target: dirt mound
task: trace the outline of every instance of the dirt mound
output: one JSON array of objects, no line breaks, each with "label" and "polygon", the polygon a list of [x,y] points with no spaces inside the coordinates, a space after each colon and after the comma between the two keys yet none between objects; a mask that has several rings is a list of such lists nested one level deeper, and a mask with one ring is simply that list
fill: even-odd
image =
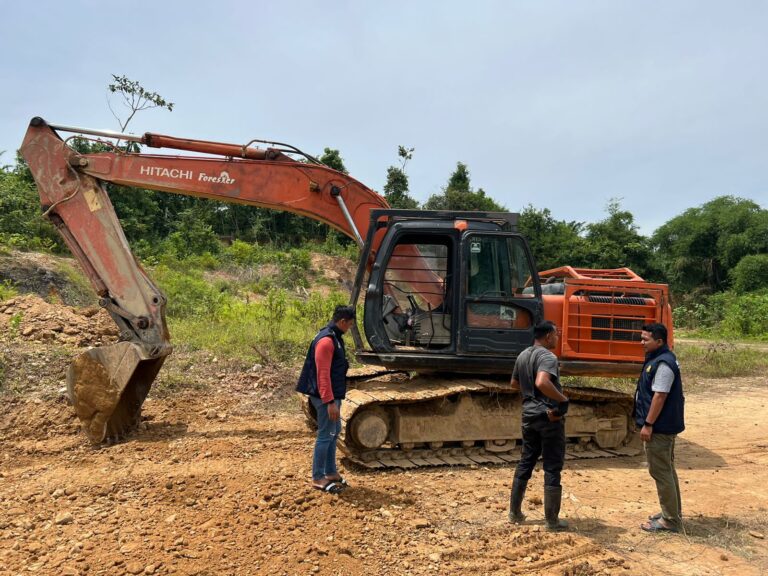
[{"label": "dirt mound", "polygon": [[311,268],[319,273],[323,279],[332,284],[338,284],[338,289],[344,291],[350,291],[352,288],[357,269],[357,264],[351,260],[341,257],[317,253],[311,254]]},{"label": "dirt mound", "polygon": [[97,297],[80,270],[76,261],[71,258],[42,253],[11,251],[7,253],[0,253],[0,283],[8,282],[22,293],[32,293],[44,298],[56,297],[63,303],[74,306],[85,305]]},{"label": "dirt mound", "polygon": [[117,340],[118,330],[111,318],[104,310],[96,307],[78,308],[50,303],[35,295],[22,295],[0,303],[0,335],[16,336],[26,340],[56,343],[80,347],[101,345],[113,343]]}]

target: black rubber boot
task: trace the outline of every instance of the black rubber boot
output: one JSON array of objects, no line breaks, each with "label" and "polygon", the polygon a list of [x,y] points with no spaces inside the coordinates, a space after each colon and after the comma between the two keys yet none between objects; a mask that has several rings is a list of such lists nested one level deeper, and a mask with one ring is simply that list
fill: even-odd
[{"label": "black rubber boot", "polygon": [[510,500],[509,521],[512,523],[522,523],[526,517],[522,512],[521,508],[527,485],[527,481],[522,481],[515,478],[511,489]]},{"label": "black rubber boot", "polygon": [[561,506],[562,486],[544,486],[544,506],[547,530],[552,531],[560,531],[565,530],[569,527],[567,522],[558,518]]}]

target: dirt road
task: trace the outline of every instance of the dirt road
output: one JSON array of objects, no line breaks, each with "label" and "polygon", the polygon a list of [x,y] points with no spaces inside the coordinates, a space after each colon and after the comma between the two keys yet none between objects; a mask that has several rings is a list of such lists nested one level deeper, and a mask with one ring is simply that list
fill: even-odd
[{"label": "dirt road", "polygon": [[[688,429],[680,438],[677,454],[687,535],[647,535],[637,528],[645,516],[656,511],[656,496],[641,456],[621,459],[568,461],[564,474],[564,513],[574,530],[561,535],[543,532],[542,473],[537,471],[529,489],[528,524],[514,527],[506,522],[511,467],[446,468],[378,473],[349,469],[345,474],[352,487],[337,498],[309,489],[308,478],[312,440],[295,406],[273,403],[262,393],[264,384],[249,386],[218,371],[219,387],[152,397],[145,405],[145,422],[137,435],[126,443],[99,449],[88,447],[69,408],[56,389],[3,396],[0,411],[0,575],[33,574],[522,574],[593,575],[598,574],[753,575],[768,573],[766,466],[768,462],[768,378],[747,378],[707,382],[687,398]],[[49,362],[25,367],[32,382],[38,373],[55,373],[68,359],[51,356]]]}]

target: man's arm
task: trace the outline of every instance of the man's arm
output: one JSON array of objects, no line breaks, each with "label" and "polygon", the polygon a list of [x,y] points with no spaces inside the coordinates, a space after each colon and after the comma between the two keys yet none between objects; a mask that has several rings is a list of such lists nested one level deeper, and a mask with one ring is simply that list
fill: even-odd
[{"label": "man's arm", "polygon": [[333,392],[331,382],[330,372],[334,351],[334,343],[331,337],[319,339],[316,345],[315,350],[315,361],[317,372],[318,392],[322,402],[328,406],[328,416],[331,421],[336,421],[339,417],[339,410],[334,400]]},{"label": "man's arm", "polygon": [[674,374],[670,367],[663,361],[658,365],[651,388],[654,393],[648,413],[644,421],[652,425],[650,426],[643,425],[640,434],[641,440],[648,442],[651,438],[653,430],[652,424],[655,423],[660,414],[674,381]]},{"label": "man's arm", "polygon": [[538,390],[547,397],[560,402],[567,402],[568,398],[561,393],[552,382],[550,373],[546,371],[538,371],[537,374],[535,384]]},{"label": "man's arm", "polygon": [[655,392],[652,398],[650,407],[645,419],[646,425],[645,423],[640,432],[641,441],[642,440],[646,442],[650,441],[653,431],[653,425],[661,412],[667,397],[669,393],[659,392]]}]

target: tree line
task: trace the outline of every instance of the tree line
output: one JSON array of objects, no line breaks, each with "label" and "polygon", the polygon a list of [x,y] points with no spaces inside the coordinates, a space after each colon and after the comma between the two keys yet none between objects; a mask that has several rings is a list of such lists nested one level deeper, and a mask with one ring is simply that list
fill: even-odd
[{"label": "tree line", "polygon": [[[595,268],[629,267],[648,280],[668,283],[676,297],[712,294],[729,290],[745,293],[768,289],[768,211],[753,201],[732,196],[722,196],[676,215],[649,236],[641,235],[632,213],[622,208],[618,200],[609,201],[604,219],[594,222],[565,221],[554,218],[548,208],[529,205],[520,212],[519,231],[527,237],[540,270],[566,265]],[[336,243],[343,245],[351,242],[324,224],[291,213],[111,185],[107,189],[129,241],[140,258],[170,252],[180,259],[197,254],[219,254],[223,245],[234,240],[284,248],[308,244]],[[0,168],[0,243],[20,248],[61,252],[66,249],[51,224],[41,217],[37,191],[29,169],[19,155],[14,164]],[[413,157],[413,148],[398,147],[399,165],[388,166],[384,194],[391,207],[416,209],[506,211],[482,189],[473,189],[468,167],[460,161],[440,191],[421,205],[410,195],[406,163]],[[318,159],[332,168],[348,173],[341,154],[337,149],[326,148]],[[75,143],[84,152],[92,152],[94,144]]]}]

